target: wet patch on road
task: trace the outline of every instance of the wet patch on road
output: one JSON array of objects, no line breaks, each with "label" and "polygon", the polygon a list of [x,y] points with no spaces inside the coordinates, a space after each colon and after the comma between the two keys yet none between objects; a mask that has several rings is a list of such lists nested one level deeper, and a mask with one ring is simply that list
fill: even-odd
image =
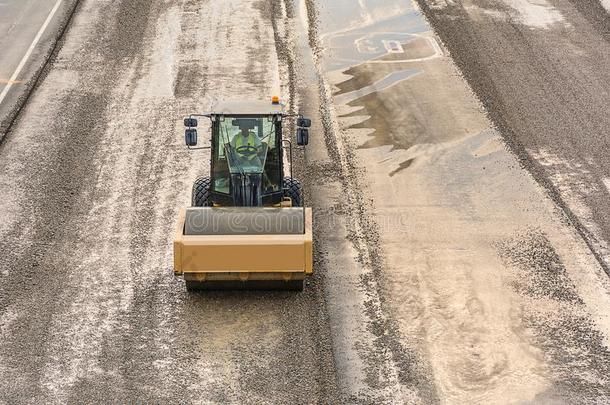
[{"label": "wet patch on road", "polygon": [[[352,304],[350,309],[336,307],[331,302],[331,317],[342,317],[336,323],[343,328],[352,329],[352,341],[337,354],[339,370],[351,369],[338,376],[348,402],[362,403],[379,402],[435,402],[437,396],[428,367],[417,347],[405,343],[391,314],[382,282],[384,267],[384,258],[380,246],[378,225],[372,213],[372,199],[367,192],[365,173],[357,161],[354,145],[337,122],[327,79],[328,67],[339,59],[322,56],[323,45],[330,36],[346,43],[357,33],[322,34],[321,41],[316,37],[324,21],[323,17],[321,21],[309,20],[309,36],[316,58],[319,80],[320,111],[324,133],[324,141],[329,159],[337,164],[340,172],[333,186],[341,189],[326,219],[334,221],[335,227],[328,237],[335,239],[334,247],[323,244],[336,253],[328,258],[326,268],[327,278],[337,291],[328,294],[338,299],[337,295],[348,297]],[[372,44],[379,44],[383,49],[383,54],[388,53],[383,41],[393,40],[387,35],[380,35],[366,27],[366,38],[356,41],[358,59],[364,51],[366,60],[377,53]],[[309,0],[306,4],[308,16],[320,16],[320,6]],[[345,58],[339,64],[350,67],[354,62],[354,54]],[[348,14],[354,10],[352,2],[342,10]],[[345,339],[346,330],[336,334],[334,339]],[[388,80],[387,88],[392,87],[401,80]],[[391,21],[405,21],[401,17]],[[347,265],[346,269],[336,270]]]},{"label": "wet patch on road", "polygon": [[390,88],[394,85],[404,80],[406,80],[422,72],[421,70],[415,69],[406,69],[391,73],[370,85],[365,86],[351,92],[344,93],[334,96],[334,102],[341,104],[346,104],[350,105],[352,102],[375,92],[380,92]]}]

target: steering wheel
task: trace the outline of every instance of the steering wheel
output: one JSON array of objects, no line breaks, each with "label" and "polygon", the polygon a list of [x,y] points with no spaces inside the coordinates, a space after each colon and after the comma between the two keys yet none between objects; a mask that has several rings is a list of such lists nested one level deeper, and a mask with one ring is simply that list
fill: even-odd
[{"label": "steering wheel", "polygon": [[250,145],[243,145],[236,148],[236,151],[240,154],[247,157],[252,156],[258,154],[258,148],[255,147]]}]

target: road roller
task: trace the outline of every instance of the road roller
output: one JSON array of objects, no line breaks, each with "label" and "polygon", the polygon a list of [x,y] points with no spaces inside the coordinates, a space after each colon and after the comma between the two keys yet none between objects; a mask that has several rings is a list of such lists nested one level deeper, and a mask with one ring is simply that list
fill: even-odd
[{"label": "road roller", "polygon": [[[308,145],[311,120],[299,114],[289,114],[276,96],[269,101],[232,101],[215,103],[210,113],[192,114],[184,119],[186,146],[190,149],[208,149],[210,156],[209,175],[197,178],[193,185],[191,206],[180,210],[174,241],[174,274],[184,278],[187,290],[247,289],[262,289],[303,290],[305,278],[313,273],[312,254],[312,209],[305,206],[301,182],[292,175],[293,139],[297,148]],[[197,128],[201,119],[209,119],[211,131],[208,144],[199,146]],[[296,137],[284,134],[289,122],[296,128]]]}]

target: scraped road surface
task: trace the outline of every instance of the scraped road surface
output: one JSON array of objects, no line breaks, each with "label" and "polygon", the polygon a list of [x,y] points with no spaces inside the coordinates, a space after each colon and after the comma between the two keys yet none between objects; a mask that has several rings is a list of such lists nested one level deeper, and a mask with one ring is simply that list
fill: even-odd
[{"label": "scraped road surface", "polygon": [[[381,403],[604,403],[609,401],[610,282],[585,237],[512,154],[478,102],[439,39],[412,3],[389,1],[187,0],[176,2],[83,0],[55,58],[0,150],[0,402]],[[189,204],[192,181],[207,170],[207,152],[188,152],[183,145],[182,116],[207,110],[215,99],[266,98],[275,94],[315,120],[308,152],[295,156],[297,174],[305,181],[308,203],[315,207],[315,274],[302,293],[236,292],[188,293],[172,273],[171,239],[179,207]]]},{"label": "scraped road surface", "polygon": [[[362,276],[358,286],[367,291],[373,284],[382,297],[378,306],[370,298],[368,315],[379,307],[386,316],[383,340],[391,356],[385,383],[393,388],[387,402],[499,403],[607,403],[610,384],[608,377],[609,292],[607,275],[577,228],[567,224],[566,217],[506,148],[503,136],[495,129],[445,49],[412,3],[378,0],[357,3],[339,0],[319,5],[318,42],[322,75],[321,92],[329,115],[335,118],[326,126],[334,141],[346,200],[353,220],[347,232],[356,243]],[[518,76],[504,77],[504,85],[511,88],[522,81]],[[475,53],[462,56],[477,60]]]}]

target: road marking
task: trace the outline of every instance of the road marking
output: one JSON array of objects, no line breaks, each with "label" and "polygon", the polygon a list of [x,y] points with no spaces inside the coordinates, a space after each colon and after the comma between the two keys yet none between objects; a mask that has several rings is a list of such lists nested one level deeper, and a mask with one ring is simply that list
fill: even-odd
[{"label": "road marking", "polygon": [[0,84],[20,84],[24,82],[20,80],[15,80],[13,81],[4,79],[0,79]]},{"label": "road marking", "polygon": [[404,69],[406,70],[397,71],[389,74],[372,84],[356,90],[338,95],[334,97],[335,102],[339,104],[347,104],[362,97],[375,92],[380,92],[397,84],[423,72],[417,69]]},{"label": "road marking", "polygon": [[[377,64],[390,64],[405,63],[422,62],[427,61],[441,57],[443,54],[442,50],[440,46],[434,37],[417,34],[410,34],[410,35],[421,38],[425,38],[434,51],[434,54],[430,56],[418,58],[405,59],[389,60],[383,60],[375,59],[366,61],[366,63]],[[386,56],[385,54],[381,57]]]},{"label": "road marking", "polygon": [[22,70],[45,31],[57,11],[63,0],[58,0],[50,12],[47,18],[41,27],[36,36],[30,45],[27,51],[21,60],[19,64],[0,95],[0,105],[8,93],[13,84],[18,82],[17,79]]},{"label": "road marking", "polygon": [[404,50],[399,40],[382,40],[382,42],[388,53],[404,53]]}]

